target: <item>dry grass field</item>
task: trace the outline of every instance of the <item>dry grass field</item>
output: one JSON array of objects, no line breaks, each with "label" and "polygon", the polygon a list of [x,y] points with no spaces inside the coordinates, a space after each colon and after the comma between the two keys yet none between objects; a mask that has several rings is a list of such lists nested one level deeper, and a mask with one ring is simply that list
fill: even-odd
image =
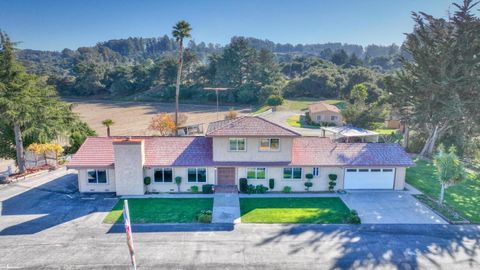
[{"label": "dry grass field", "polygon": [[[175,107],[173,103],[143,102],[128,102],[97,100],[66,100],[75,104],[74,111],[78,113],[83,121],[87,122],[91,128],[95,130],[99,136],[106,136],[106,129],[101,122],[105,119],[111,118],[115,123],[111,128],[111,135],[151,135],[156,134],[148,129],[148,126],[152,117],[156,114],[162,112],[174,112]],[[187,124],[204,124],[204,130],[206,130],[208,123],[217,120],[216,105],[180,104],[180,112],[186,113],[188,117]],[[218,120],[222,120],[231,107],[227,106],[219,106]],[[251,112],[250,107],[234,107],[239,115],[247,114]]]}]

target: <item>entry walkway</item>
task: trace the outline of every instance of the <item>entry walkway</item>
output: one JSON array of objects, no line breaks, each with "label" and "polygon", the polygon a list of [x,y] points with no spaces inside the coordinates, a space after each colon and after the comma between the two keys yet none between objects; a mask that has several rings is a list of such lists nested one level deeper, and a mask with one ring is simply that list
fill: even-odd
[{"label": "entry walkway", "polygon": [[214,195],[214,201],[212,217],[212,223],[229,223],[231,224],[236,223],[240,223],[240,206],[238,192],[220,192],[216,191]]}]

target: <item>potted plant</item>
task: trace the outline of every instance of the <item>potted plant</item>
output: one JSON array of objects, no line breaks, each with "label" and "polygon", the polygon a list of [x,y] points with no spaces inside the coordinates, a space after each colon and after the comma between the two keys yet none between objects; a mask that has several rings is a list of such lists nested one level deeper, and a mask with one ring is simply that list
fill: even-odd
[{"label": "potted plant", "polygon": [[175,182],[177,186],[177,191],[180,192],[180,187],[182,180],[183,179],[179,176],[175,177]]},{"label": "potted plant", "polygon": [[310,191],[309,190],[313,185],[314,184],[310,181],[313,179],[313,174],[309,173],[304,176],[308,179],[307,180],[304,184],[306,188],[306,191]]},{"label": "potted plant", "polygon": [[144,178],[144,184],[146,187],[148,192],[148,187],[151,183],[151,177],[148,177],[148,176]]},{"label": "potted plant", "polygon": [[330,180],[329,183],[329,191],[333,192],[336,185],[337,175],[335,174],[329,174],[328,176]]}]

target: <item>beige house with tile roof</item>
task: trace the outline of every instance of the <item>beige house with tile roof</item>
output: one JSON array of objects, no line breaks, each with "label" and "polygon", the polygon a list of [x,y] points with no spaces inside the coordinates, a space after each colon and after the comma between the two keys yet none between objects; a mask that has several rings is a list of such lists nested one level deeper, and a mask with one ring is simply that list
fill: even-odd
[{"label": "beige house with tile roof", "polygon": [[334,124],[336,126],[343,126],[343,118],[340,109],[333,105],[321,102],[309,105],[308,109],[308,113],[310,117],[311,121],[316,122],[314,123],[321,124],[326,122]]},{"label": "beige house with tile roof", "polygon": [[[88,137],[66,167],[78,170],[79,192],[114,192],[118,195],[142,195],[146,192],[176,192],[175,177],[181,177],[181,191],[188,192],[192,186],[201,186],[207,184],[222,186],[238,186],[240,178],[246,178],[249,184],[268,186],[269,179],[274,179],[275,183],[274,191],[280,192],[288,185],[293,191],[304,192],[307,173],[313,175],[311,191],[328,191],[329,174],[336,174],[338,178],[335,189],[388,189],[403,190],[405,185],[405,169],[413,164],[412,160],[398,144],[390,143],[336,143],[327,138],[315,137],[303,137],[294,131],[278,125],[260,117],[245,116],[237,119],[213,122],[208,128],[205,136],[165,137],[148,136],[128,137]],[[144,185],[144,177],[151,177],[151,183],[148,187]]]}]

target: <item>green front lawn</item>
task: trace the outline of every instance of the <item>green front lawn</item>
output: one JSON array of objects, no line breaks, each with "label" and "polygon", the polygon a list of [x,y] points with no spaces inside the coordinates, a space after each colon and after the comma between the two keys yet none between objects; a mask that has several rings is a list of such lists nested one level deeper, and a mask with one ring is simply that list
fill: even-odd
[{"label": "green front lawn", "polygon": [[349,208],[345,205],[341,199],[337,198],[240,198],[241,218],[242,222],[247,223],[344,223],[349,214]]},{"label": "green front lawn", "polygon": [[[480,177],[470,172],[466,180],[456,185],[446,189],[445,198],[446,204],[458,212],[471,222],[476,223],[480,223]],[[440,184],[436,172],[435,166],[429,162],[421,160],[416,160],[416,166],[407,169],[406,180],[407,182],[429,196],[435,199],[438,199],[440,191]]]},{"label": "green front lawn", "polygon": [[[196,222],[196,215],[202,210],[212,210],[213,206],[213,199],[211,198],[186,199],[176,198],[147,198],[143,199],[128,199],[131,223],[192,223]],[[123,200],[120,200],[109,213],[104,220],[104,223],[116,223],[123,222],[123,218],[122,214],[123,208]]]},{"label": "green front lawn", "polygon": [[298,115],[293,115],[287,119],[287,124],[288,124],[293,127],[309,128],[318,129],[320,128],[320,126],[310,125],[306,124],[305,121],[304,116]]}]

